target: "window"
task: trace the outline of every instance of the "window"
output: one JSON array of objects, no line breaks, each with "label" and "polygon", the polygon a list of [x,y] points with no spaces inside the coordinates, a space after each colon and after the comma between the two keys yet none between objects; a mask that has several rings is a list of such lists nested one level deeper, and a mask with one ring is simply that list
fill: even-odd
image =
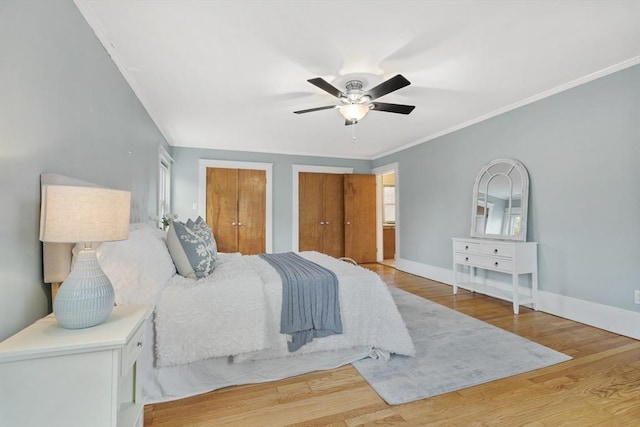
[{"label": "window", "polygon": [[164,148],[160,145],[159,152],[159,166],[158,189],[158,226],[162,229],[162,218],[170,213],[171,205],[171,166],[174,161]]},{"label": "window", "polygon": [[383,188],[383,220],[384,224],[395,224],[396,201],[395,194],[395,186],[384,185]]}]

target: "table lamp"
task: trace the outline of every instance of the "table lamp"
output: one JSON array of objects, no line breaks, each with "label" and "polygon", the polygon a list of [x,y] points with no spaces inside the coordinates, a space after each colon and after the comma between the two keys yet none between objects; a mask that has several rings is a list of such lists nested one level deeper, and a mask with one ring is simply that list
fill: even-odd
[{"label": "table lamp", "polygon": [[84,246],[75,256],[71,271],[60,288],[53,303],[53,310],[56,318],[62,327],[70,329],[78,329],[92,327],[105,321],[112,311],[115,298],[114,290],[110,281],[100,267],[92,243],[127,239],[128,235],[130,214],[130,192],[97,187],[70,186],[64,185],[42,185],[41,201],[40,236],[41,242],[66,243],[79,243]]}]

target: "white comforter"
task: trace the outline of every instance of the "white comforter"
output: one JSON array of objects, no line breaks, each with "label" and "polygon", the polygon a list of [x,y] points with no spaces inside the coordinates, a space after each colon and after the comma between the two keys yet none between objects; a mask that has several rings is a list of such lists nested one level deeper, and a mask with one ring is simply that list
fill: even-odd
[{"label": "white comforter", "polygon": [[316,252],[301,252],[302,256],[335,272],[338,278],[343,334],[316,339],[292,354],[287,350],[286,335],[279,334],[282,286],[280,277],[273,267],[257,256],[242,256],[238,254],[221,254],[214,272],[206,278],[197,281],[174,276],[163,291],[156,307],[155,325],[156,331],[156,362],[158,366],[171,366],[214,357],[234,356],[234,361],[238,361],[285,357],[323,351],[367,347],[379,351],[414,356],[415,350],[405,325],[385,284],[375,273]]},{"label": "white comforter", "polygon": [[156,346],[156,366],[168,366],[193,362],[199,360],[267,349],[267,314],[263,282],[241,254],[233,254],[221,254],[214,271],[207,278],[195,280],[176,275],[170,280],[162,293],[155,310]]}]

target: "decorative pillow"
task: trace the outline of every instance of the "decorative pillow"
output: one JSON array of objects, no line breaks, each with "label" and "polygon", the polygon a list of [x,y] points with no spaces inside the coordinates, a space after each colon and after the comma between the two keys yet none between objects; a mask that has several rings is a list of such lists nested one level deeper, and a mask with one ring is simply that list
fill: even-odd
[{"label": "decorative pillow", "polygon": [[204,278],[214,270],[217,253],[217,248],[211,228],[200,217],[194,222],[189,220],[186,224],[178,221],[173,221],[167,231],[166,244],[178,272],[182,276],[194,279]]},{"label": "decorative pillow", "polygon": [[212,247],[213,256],[217,261],[217,244],[212,230],[205,220],[199,216],[196,220],[195,223],[189,219],[189,221],[192,225],[191,224],[190,228],[204,239],[208,246]]}]

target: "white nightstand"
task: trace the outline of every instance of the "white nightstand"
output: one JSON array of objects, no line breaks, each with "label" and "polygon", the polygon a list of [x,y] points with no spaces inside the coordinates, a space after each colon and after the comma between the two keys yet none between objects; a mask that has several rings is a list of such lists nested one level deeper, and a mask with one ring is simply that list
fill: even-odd
[{"label": "white nightstand", "polygon": [[103,324],[87,329],[72,330],[60,328],[53,314],[45,317],[13,336],[0,343],[0,426],[97,427],[101,426],[118,427],[143,426],[143,405],[140,384],[141,369],[138,362],[144,343],[145,323],[151,312],[151,307],[145,305],[115,306],[111,315]]}]

